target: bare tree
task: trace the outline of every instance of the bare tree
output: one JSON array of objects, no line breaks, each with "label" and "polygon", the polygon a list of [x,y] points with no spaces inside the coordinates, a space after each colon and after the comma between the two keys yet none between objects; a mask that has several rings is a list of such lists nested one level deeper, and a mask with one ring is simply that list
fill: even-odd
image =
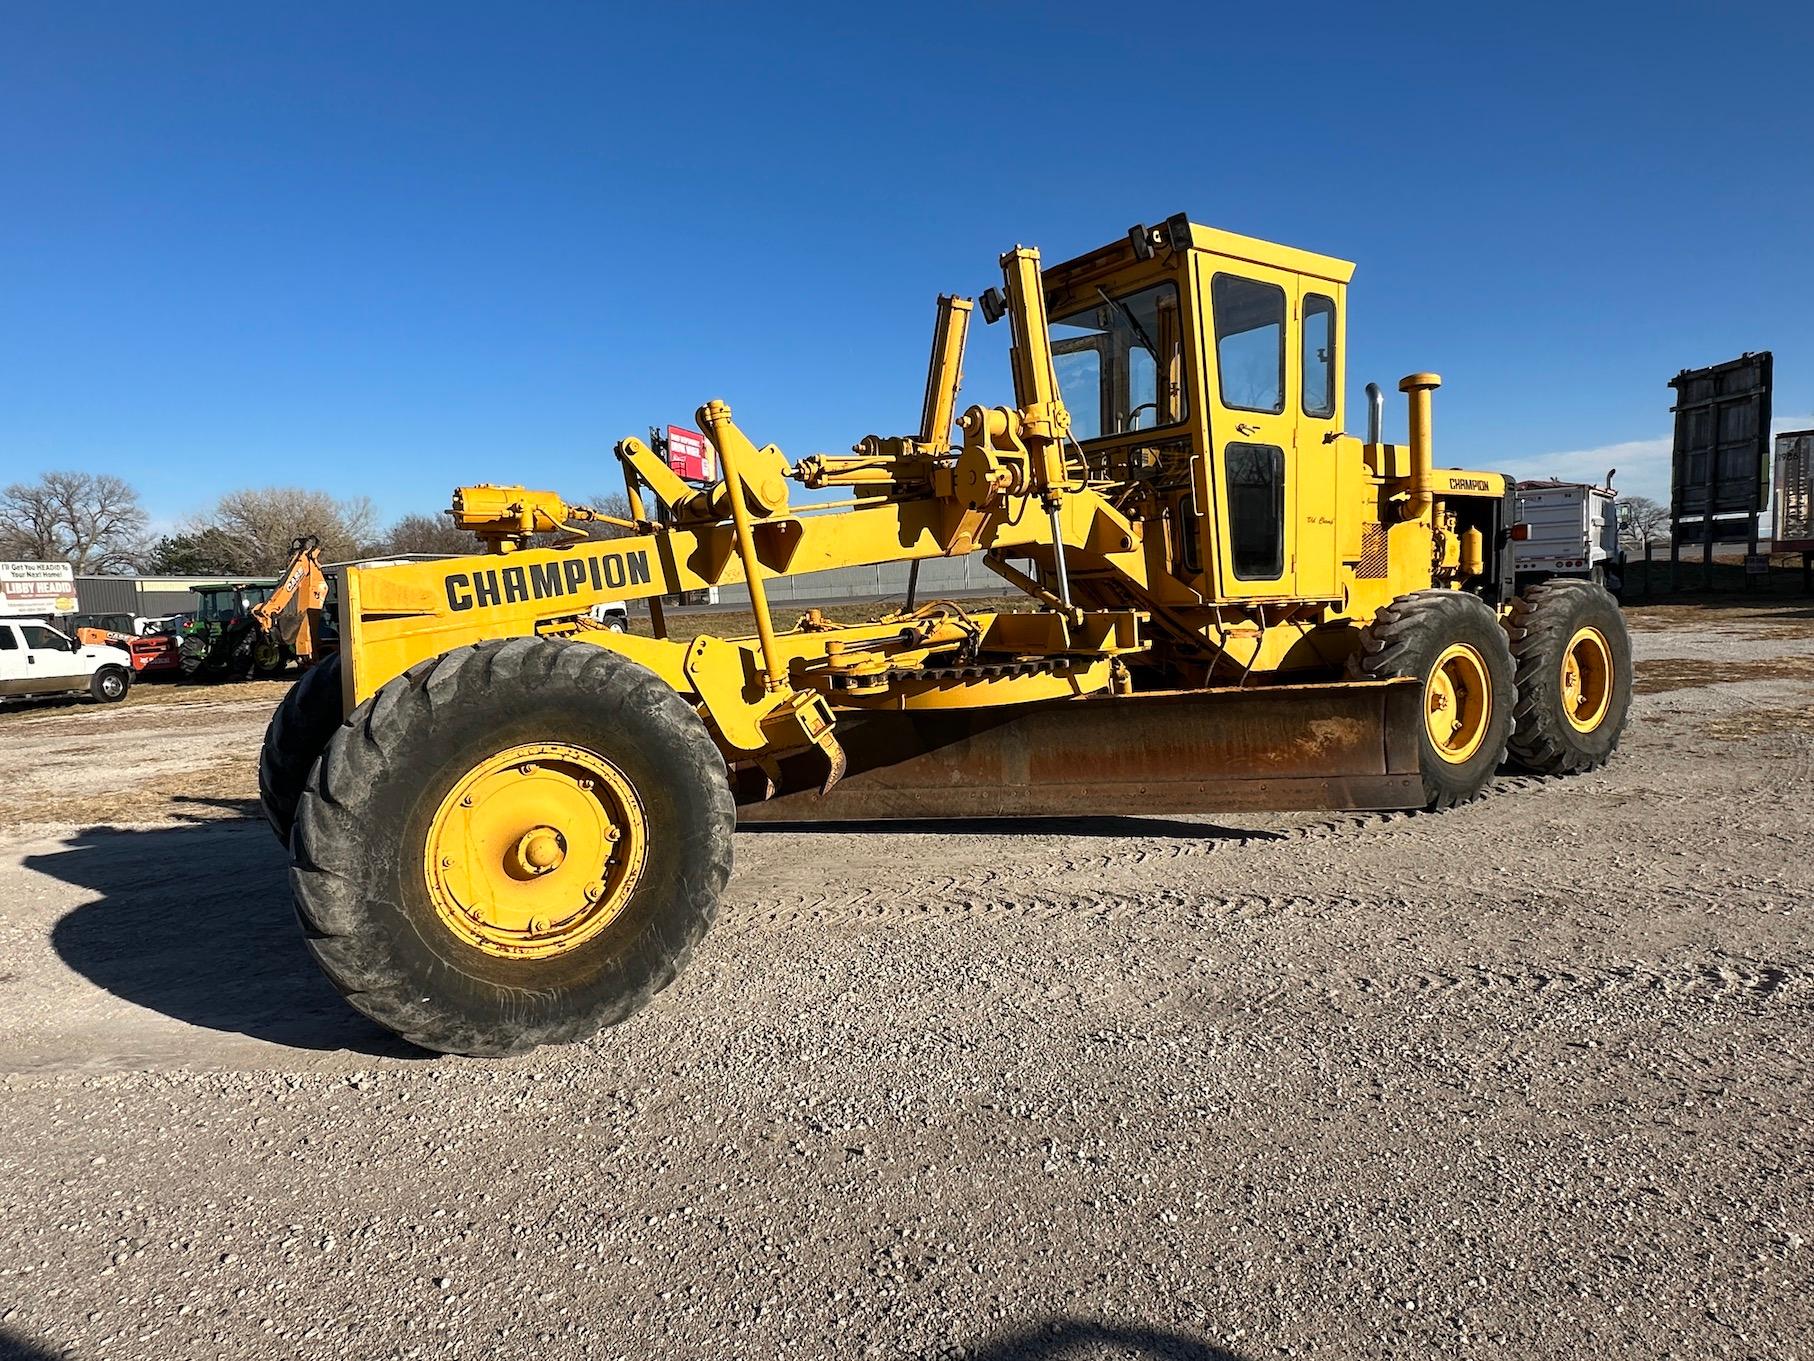
[{"label": "bare tree", "polygon": [[[588,502],[588,507],[598,513],[626,520],[632,518],[628,498],[623,492],[595,494]],[[616,525],[594,522],[585,526],[590,539],[610,539],[628,536],[632,532]]]},{"label": "bare tree", "polygon": [[445,515],[409,514],[396,521],[385,534],[382,541],[382,551],[391,554],[471,554],[481,551],[483,545],[479,539],[469,531],[460,529]]},{"label": "bare tree", "polygon": [[246,571],[269,574],[280,571],[289,561],[291,543],[298,537],[313,535],[320,539],[323,559],[330,561],[347,560],[366,554],[376,543],[376,510],[367,497],[339,500],[322,491],[299,488],[261,488],[236,490],[221,497],[212,510],[193,519],[187,529],[192,535],[217,530],[243,549]]},{"label": "bare tree", "polygon": [[1620,541],[1629,546],[1640,547],[1659,538],[1659,532],[1669,521],[1669,509],[1648,496],[1620,496],[1618,503]]},{"label": "bare tree", "polygon": [[67,471],[46,472],[36,483],[11,483],[0,495],[0,557],[18,560],[69,562],[78,574],[119,574],[134,570],[146,548],[145,536],[146,516],[131,485],[112,475]]}]

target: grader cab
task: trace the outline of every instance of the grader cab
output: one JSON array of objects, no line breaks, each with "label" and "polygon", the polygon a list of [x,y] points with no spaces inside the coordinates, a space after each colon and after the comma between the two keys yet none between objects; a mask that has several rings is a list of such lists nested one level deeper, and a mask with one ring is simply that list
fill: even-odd
[{"label": "grader cab", "polygon": [[[747,437],[721,400],[698,411],[723,475],[705,490],[683,483],[638,439],[617,445],[631,508],[615,539],[591,539],[582,526],[606,517],[520,485],[460,487],[449,513],[485,547],[469,558],[345,568],[340,585],[342,652],[303,679],[271,722],[260,767],[266,816],[288,847],[307,946],[354,1006],[425,1048],[494,1054],[587,1035],[630,1014],[683,967],[727,883],[735,821],[1321,808],[1438,809],[1476,796],[1506,759],[1545,774],[1598,766],[1616,746],[1629,703],[1629,644],[1615,602],[1588,582],[1558,581],[1513,594],[1511,486],[1502,474],[1433,466],[1430,373],[1404,378],[1409,441],[1385,443],[1381,397],[1371,384],[1366,436],[1348,433],[1344,408],[1348,263],[1196,225],[1181,216],[1049,269],[1026,247],[1003,255],[1001,287],[939,300],[920,428],[794,462]],[[826,568],[976,554],[1027,604],[1007,611],[916,599],[873,620],[774,619],[764,583]],[[667,638],[664,596],[744,581],[756,619],[753,638]],[[1012,403],[957,409],[966,331],[974,311],[1011,327]],[[596,606],[646,600],[649,635],[601,628]]]}]

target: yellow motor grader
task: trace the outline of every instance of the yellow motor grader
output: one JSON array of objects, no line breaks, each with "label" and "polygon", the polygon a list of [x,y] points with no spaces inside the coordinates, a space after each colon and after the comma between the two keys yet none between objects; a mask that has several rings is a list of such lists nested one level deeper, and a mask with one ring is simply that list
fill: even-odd
[{"label": "yellow motor grader", "polygon": [[[1003,283],[976,298],[940,297],[920,428],[794,462],[745,435],[721,400],[698,411],[722,475],[704,490],[682,481],[639,439],[617,444],[631,508],[607,540],[586,534],[602,515],[523,486],[462,486],[449,512],[484,548],[470,557],[342,568],[339,656],[305,676],[271,721],[260,766],[264,810],[292,856],[292,884],[308,947],[351,1004],[419,1046],[490,1055],[581,1038],[627,1017],[676,976],[715,916],[738,822],[1248,809],[1437,809],[1474,797],[1506,759],[1543,774],[1597,767],[1617,745],[1630,701],[1629,639],[1613,599],[1587,581],[1557,580],[1514,594],[1512,486],[1502,474],[1433,466],[1430,373],[1407,376],[1408,443],[1385,443],[1380,390],[1370,384],[1366,437],[1347,433],[1344,407],[1347,262],[1196,225],[1181,215],[1055,267],[1023,247],[1001,257]],[[826,568],[976,554],[1027,602],[1011,611],[918,600],[875,619],[775,621],[764,583]],[[1012,404],[957,410],[965,335],[974,310],[1011,328]],[[669,639],[661,598],[740,581],[748,586],[755,636]],[[646,600],[652,636],[604,628],[594,607]]]}]

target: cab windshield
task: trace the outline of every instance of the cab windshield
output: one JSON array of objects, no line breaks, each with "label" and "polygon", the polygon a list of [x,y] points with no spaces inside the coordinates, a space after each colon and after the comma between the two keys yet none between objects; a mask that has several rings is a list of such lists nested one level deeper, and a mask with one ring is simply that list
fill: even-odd
[{"label": "cab windshield", "polygon": [[1074,438],[1084,441],[1177,424],[1187,415],[1182,373],[1181,331],[1176,284],[1168,282],[1117,297],[1099,288],[1097,304],[1053,321],[1050,330],[1061,396],[1070,414]]},{"label": "cab windshield", "polygon": [[271,588],[260,586],[234,590],[202,592],[198,618],[208,622],[222,622],[248,613],[253,605],[262,602],[268,598]]}]

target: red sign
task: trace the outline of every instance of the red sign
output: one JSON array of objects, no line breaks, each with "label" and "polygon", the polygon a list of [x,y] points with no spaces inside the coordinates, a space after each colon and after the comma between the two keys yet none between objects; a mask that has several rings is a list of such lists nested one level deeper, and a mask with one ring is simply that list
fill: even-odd
[{"label": "red sign", "polygon": [[715,480],[713,450],[702,433],[671,425],[667,429],[667,450],[669,466],[677,474],[687,481],[702,482]]}]

